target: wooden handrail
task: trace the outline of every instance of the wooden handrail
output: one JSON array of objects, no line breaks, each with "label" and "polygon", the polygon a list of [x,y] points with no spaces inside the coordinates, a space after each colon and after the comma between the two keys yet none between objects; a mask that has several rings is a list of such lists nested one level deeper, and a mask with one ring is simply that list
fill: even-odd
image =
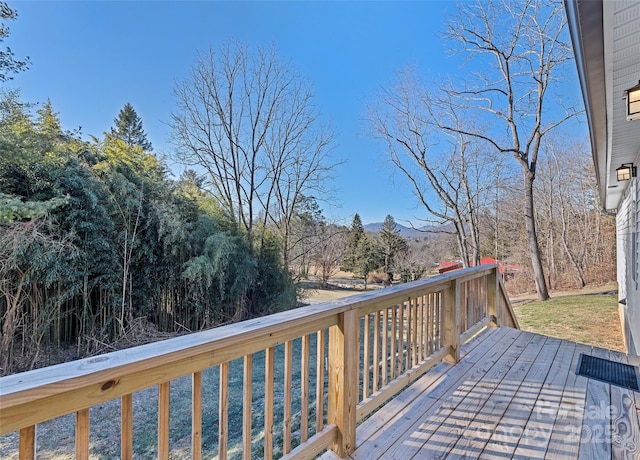
[{"label": "wooden handrail", "polygon": [[[443,358],[457,362],[461,343],[471,332],[494,323],[514,327],[518,325],[496,265],[465,269],[430,278],[204,331],[163,341],[0,378],[0,434],[20,430],[20,450],[33,449],[33,428],[36,424],[73,412],[80,422],[76,445],[85,452],[88,445],[89,407],[122,397],[122,458],[131,457],[131,394],[146,388],[159,385],[158,457],[169,456],[169,381],[192,374],[193,386],[193,455],[200,458],[201,426],[202,371],[220,365],[219,447],[222,458],[227,448],[227,399],[230,361],[243,358],[245,367],[244,408],[242,449],[251,448],[251,403],[252,355],[259,352],[266,352],[265,385],[270,394],[265,394],[265,419],[264,457],[271,458],[273,450],[274,410],[273,406],[274,370],[285,368],[285,386],[292,386],[292,340],[303,338],[301,371],[304,377],[302,413],[304,432],[296,448],[291,440],[292,398],[290,388],[285,392],[284,441],[280,454],[295,453],[308,449],[304,456],[312,457],[328,445],[342,457],[355,449],[355,423],[403,387],[412,382]],[[316,382],[313,395],[309,387],[310,336],[317,337]],[[275,367],[275,347],[286,343],[285,364]],[[316,420],[315,427],[306,421],[309,400],[314,401]],[[327,370],[324,365],[326,330],[328,334]],[[316,434],[307,438],[309,428]],[[328,421],[323,423],[325,406]]]}]

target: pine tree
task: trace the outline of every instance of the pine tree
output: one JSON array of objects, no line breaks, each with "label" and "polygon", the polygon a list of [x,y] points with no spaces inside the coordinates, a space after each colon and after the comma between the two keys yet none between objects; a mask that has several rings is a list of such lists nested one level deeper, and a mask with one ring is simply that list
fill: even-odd
[{"label": "pine tree", "polygon": [[382,248],[382,255],[384,259],[384,270],[387,275],[387,279],[386,284],[389,285],[393,282],[395,259],[399,253],[407,249],[407,242],[401,235],[396,223],[391,215],[387,215],[380,231],[380,239]]},{"label": "pine tree", "polygon": [[36,129],[38,133],[50,138],[58,137],[62,135],[62,130],[58,112],[54,112],[50,99],[45,102],[42,107],[36,111],[38,115],[36,118]]},{"label": "pine tree", "polygon": [[367,289],[367,280],[369,273],[370,273],[378,268],[380,264],[379,249],[375,243],[370,240],[367,236],[363,234],[359,241],[355,252],[353,273],[364,280],[364,288]]},{"label": "pine tree", "polygon": [[341,269],[345,271],[354,271],[356,262],[358,247],[361,239],[365,237],[364,228],[360,216],[356,213],[353,218],[348,236],[348,241],[343,260]]},{"label": "pine tree", "polygon": [[152,145],[148,140],[144,130],[142,121],[130,103],[126,103],[114,120],[115,127],[111,128],[111,135],[121,140],[131,147],[136,145],[149,152],[153,150]]}]

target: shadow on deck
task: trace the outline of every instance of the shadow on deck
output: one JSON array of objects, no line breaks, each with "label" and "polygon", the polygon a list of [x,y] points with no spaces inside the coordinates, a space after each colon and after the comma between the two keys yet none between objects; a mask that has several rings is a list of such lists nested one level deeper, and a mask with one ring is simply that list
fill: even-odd
[{"label": "shadow on deck", "polygon": [[[636,365],[640,358],[506,327],[488,329],[462,347],[462,360],[455,365],[442,362],[359,425],[356,432],[356,450],[347,458],[356,459],[463,458],[563,458],[607,459],[612,458],[640,458],[640,435],[638,415],[640,393],[575,374],[580,353]],[[321,459],[339,459],[334,452],[326,452]]]}]

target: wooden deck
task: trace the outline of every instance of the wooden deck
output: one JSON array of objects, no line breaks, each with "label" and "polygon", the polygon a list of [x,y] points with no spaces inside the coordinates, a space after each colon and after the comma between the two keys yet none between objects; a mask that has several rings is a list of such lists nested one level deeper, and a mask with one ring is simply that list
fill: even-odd
[{"label": "wooden deck", "polygon": [[[358,427],[356,433],[356,450],[348,458],[355,459],[507,458],[558,459],[581,458],[599,460],[614,458],[640,458],[640,433],[638,415],[640,393],[576,375],[575,370],[581,353],[638,365],[638,357],[508,328],[502,327],[487,330],[462,348],[462,360],[456,365],[441,363],[397,396]],[[338,458],[332,451],[320,457],[326,460]]]}]

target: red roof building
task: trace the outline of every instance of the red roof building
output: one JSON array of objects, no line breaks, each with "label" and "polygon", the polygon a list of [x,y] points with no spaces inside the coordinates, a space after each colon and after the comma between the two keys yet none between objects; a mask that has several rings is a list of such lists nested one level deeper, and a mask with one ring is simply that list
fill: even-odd
[{"label": "red roof building", "polygon": [[[485,265],[494,264],[498,265],[499,272],[503,274],[507,273],[511,273],[523,270],[524,266],[517,264],[506,264],[493,258],[489,257],[484,257],[480,259],[480,265]],[[439,274],[445,273],[463,268],[463,263],[459,261],[444,261],[440,263]],[[474,266],[471,263],[470,266]]]}]

